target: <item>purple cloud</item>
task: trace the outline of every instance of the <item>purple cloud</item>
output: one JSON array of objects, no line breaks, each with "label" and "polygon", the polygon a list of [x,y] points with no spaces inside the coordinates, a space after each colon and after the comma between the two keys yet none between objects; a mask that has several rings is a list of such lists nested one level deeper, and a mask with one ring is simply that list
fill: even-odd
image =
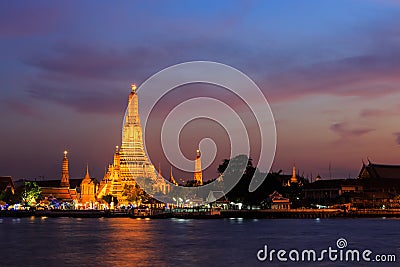
[{"label": "purple cloud", "polygon": [[392,134],[395,136],[395,140],[398,145],[400,145],[400,132],[396,132]]},{"label": "purple cloud", "polygon": [[356,36],[353,38],[359,42],[364,39],[366,44],[365,49],[361,49],[352,55],[331,60],[322,60],[308,65],[302,64],[275,75],[264,76],[261,83],[270,92],[272,101],[286,101],[309,96],[315,94],[323,94],[341,96],[354,96],[364,98],[379,97],[398,92],[398,88],[400,83],[400,51],[398,48],[400,44],[400,30],[396,27],[391,25],[398,25],[398,18],[394,18],[374,25],[369,27],[362,36]]},{"label": "purple cloud", "polygon": [[29,6],[29,3],[17,4],[3,3],[0,12],[0,37],[27,37],[35,35],[43,35],[57,30],[58,24],[64,16],[68,14],[68,9],[64,6],[62,9],[58,6],[53,6],[49,5],[38,7],[41,4],[37,3],[33,6]]},{"label": "purple cloud", "polygon": [[39,110],[32,105],[28,102],[14,99],[9,99],[4,102],[8,109],[21,115],[29,117],[39,117],[40,119],[44,115],[40,113]]},{"label": "purple cloud", "polygon": [[29,85],[27,91],[30,96],[42,100],[49,101],[71,107],[81,113],[121,113],[121,106],[125,106],[126,96],[131,82],[141,83],[150,75],[156,72],[161,64],[156,64],[157,58],[161,62],[172,60],[172,56],[162,49],[158,49],[151,47],[138,47],[125,52],[113,49],[103,49],[92,46],[82,45],[59,44],[51,51],[44,54],[39,53],[23,60],[26,65],[34,67],[38,70],[37,74],[26,79]]},{"label": "purple cloud", "polygon": [[86,88],[79,84],[69,83],[68,86],[58,85],[54,85],[41,81],[36,81],[31,84],[31,88],[27,92],[36,99],[49,101],[73,108],[76,112],[87,113],[112,114],[121,114],[124,108],[126,97],[126,92],[110,87],[107,88],[107,85],[100,86],[96,89],[96,85]]},{"label": "purple cloud", "polygon": [[330,126],[330,129],[334,132],[340,136],[344,138],[349,137],[356,137],[364,135],[370,132],[375,130],[376,129],[368,128],[364,128],[360,127],[356,128],[349,127],[348,123],[344,122],[339,122],[341,123],[335,123]]},{"label": "purple cloud", "polygon": [[23,60],[23,63],[39,69],[46,79],[53,77],[58,80],[64,77],[74,78],[111,80],[117,80],[129,73],[138,73],[143,76],[143,70],[149,62],[155,62],[157,58],[162,58],[160,52],[150,47],[138,47],[129,51],[120,51],[116,49],[101,49],[94,46],[86,45],[57,44],[50,53],[46,52],[45,54],[39,53]]},{"label": "purple cloud", "polygon": [[383,117],[392,116],[396,116],[400,115],[400,109],[398,108],[389,110],[377,109],[365,109],[361,110],[360,115],[360,117]]},{"label": "purple cloud", "polygon": [[[121,99],[125,100],[129,83],[133,81],[140,84],[148,77],[165,67],[185,61],[193,60],[190,55],[193,49],[189,42],[169,43],[159,46],[134,47],[125,51],[116,49],[106,49],[95,46],[65,43],[54,46],[52,50],[36,54],[22,60],[24,64],[37,70],[34,75],[27,79],[29,86],[27,90],[30,96],[43,100],[54,102],[71,107],[79,112],[102,113],[110,113],[121,112]],[[229,49],[225,49],[227,54],[230,54]],[[209,49],[215,49],[210,45]],[[179,61],[176,59],[185,59]]]},{"label": "purple cloud", "polygon": [[400,82],[400,76],[397,75],[400,71],[400,52],[394,52],[389,55],[385,54],[368,55],[342,59],[337,61],[325,62],[318,63],[307,67],[300,67],[278,75],[270,77],[264,81],[265,87],[272,91],[272,101],[285,101],[316,94],[326,94],[342,96],[356,96],[366,98],[383,96],[392,93],[397,92],[397,87]]},{"label": "purple cloud", "polygon": [[[294,68],[292,62],[284,56],[274,54],[267,49],[261,47],[257,49],[242,42],[230,43],[228,47],[225,42],[215,40],[201,39],[201,44],[197,39],[171,40],[144,46],[135,46],[129,49],[111,48],[105,48],[100,45],[87,45],[61,42],[54,46],[48,51],[36,54],[22,60],[27,65],[36,69],[38,74],[31,78],[29,91],[31,95],[39,96],[43,99],[72,106],[80,111],[96,112],[96,107],[110,102],[110,97],[115,99],[114,95],[109,95],[110,88],[126,88],[122,84],[130,83],[126,79],[134,79],[139,84],[151,75],[165,67],[185,61],[210,59],[223,62],[239,68],[245,66],[244,72],[252,75],[272,102],[288,101],[317,94],[325,94],[341,96],[354,96],[367,98],[384,96],[396,92],[400,81],[400,53],[396,36],[400,36],[399,32],[395,31],[390,37],[385,37],[386,50],[381,50],[379,44],[374,43],[371,48],[362,55],[352,56],[329,61],[323,61],[309,65],[302,63]],[[96,92],[96,97],[92,99],[91,105],[87,105],[77,93],[72,88],[81,91]],[[386,112],[370,111],[361,111],[361,116],[372,116]],[[378,35],[377,30],[370,34],[375,40]],[[107,86],[102,84],[98,85],[99,81],[108,82]]]}]

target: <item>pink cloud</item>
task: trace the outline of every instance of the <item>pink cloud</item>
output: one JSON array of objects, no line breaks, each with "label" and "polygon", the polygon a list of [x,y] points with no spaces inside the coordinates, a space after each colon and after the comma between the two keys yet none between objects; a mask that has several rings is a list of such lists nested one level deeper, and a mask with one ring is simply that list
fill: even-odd
[{"label": "pink cloud", "polygon": [[395,137],[396,142],[399,146],[400,144],[400,132],[395,132],[397,133],[393,133],[393,134]]},{"label": "pink cloud", "polygon": [[360,115],[360,117],[383,117],[392,116],[396,116],[400,115],[400,108],[395,108],[397,109],[365,109],[361,110]]},{"label": "pink cloud", "polygon": [[330,126],[330,129],[334,132],[340,136],[344,138],[349,137],[356,137],[364,135],[370,132],[376,130],[371,128],[355,127],[351,127],[345,122],[341,122],[339,123],[335,123]]},{"label": "pink cloud", "polygon": [[39,118],[43,117],[43,113],[42,115],[39,110],[27,101],[23,101],[14,99],[9,99],[5,101],[5,103],[9,110],[10,110],[24,116],[31,117],[39,117]]},{"label": "pink cloud", "polygon": [[397,88],[400,84],[400,77],[398,74],[400,71],[400,53],[398,52],[389,55],[370,55],[348,58],[330,62],[322,62],[306,67],[300,67],[278,75],[270,77],[262,82],[266,91],[271,94],[271,99],[276,102],[287,101],[316,94],[324,94],[340,96],[355,96],[365,98],[378,97],[397,92]]}]

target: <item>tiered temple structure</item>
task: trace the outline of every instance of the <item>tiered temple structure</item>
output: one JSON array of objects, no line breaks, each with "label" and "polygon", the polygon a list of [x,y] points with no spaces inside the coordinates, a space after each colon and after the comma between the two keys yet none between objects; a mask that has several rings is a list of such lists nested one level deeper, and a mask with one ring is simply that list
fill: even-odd
[{"label": "tiered temple structure", "polygon": [[66,151],[64,151],[64,157],[62,163],[62,173],[60,186],[63,187],[68,187],[70,186],[69,179],[69,165],[67,155],[68,152]]},{"label": "tiered temple structure", "polygon": [[41,189],[41,194],[44,199],[55,199],[59,202],[74,202],[76,205],[81,204],[86,208],[93,207],[94,203],[96,202],[96,198],[98,186],[98,182],[95,178],[91,178],[88,171],[88,165],[86,168],[86,174],[84,178],[70,179],[69,168],[68,152],[64,150],[64,154],[62,162],[62,168],[61,179],[49,180],[35,181]]},{"label": "tiered temple structure", "polygon": [[195,181],[197,185],[203,185],[202,171],[201,162],[201,153],[199,149],[196,151],[195,168],[194,177],[194,181]]},{"label": "tiered temple structure", "polygon": [[84,178],[81,183],[80,188],[80,201],[86,208],[88,207],[93,208],[93,205],[96,201],[96,194],[98,187],[98,181],[94,179],[91,178],[89,174],[89,168],[87,164],[86,169],[86,173]]},{"label": "tiered temple structure", "polygon": [[172,166],[170,166],[170,176],[169,181],[170,183],[175,185],[178,186],[178,184],[173,176],[172,170]]},{"label": "tiered temple structure", "polygon": [[138,179],[140,179],[147,184],[151,184],[152,189],[152,193],[156,192],[164,194],[170,190],[169,184],[161,177],[161,172],[157,176],[154,167],[149,161],[144,150],[142,135],[142,129],[138,109],[138,96],[136,92],[136,85],[132,83],[131,92],[128,99],[128,107],[125,116],[122,134],[122,145],[120,149],[117,148],[114,156],[114,160],[113,164],[109,165],[105,175],[101,183],[98,198],[102,198],[103,196],[110,195],[117,198],[120,204],[126,202],[123,195],[124,185],[136,185]]},{"label": "tiered temple structure", "polygon": [[290,183],[298,183],[298,181],[296,171],[296,167],[297,166],[293,165],[292,172],[292,176],[290,180]]}]

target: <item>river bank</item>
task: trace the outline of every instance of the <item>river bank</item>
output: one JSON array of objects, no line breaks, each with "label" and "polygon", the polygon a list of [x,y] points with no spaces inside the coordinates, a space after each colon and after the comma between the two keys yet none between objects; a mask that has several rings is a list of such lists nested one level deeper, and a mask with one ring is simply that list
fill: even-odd
[{"label": "river bank", "polygon": [[162,219],[171,218],[198,219],[240,218],[272,219],[293,218],[297,219],[334,218],[359,218],[400,217],[400,210],[393,210],[371,209],[346,211],[338,209],[293,209],[289,210],[222,210],[218,213],[198,212],[175,212],[171,211],[153,214],[151,215],[134,215],[126,211],[94,210],[48,210],[32,211],[20,210],[14,211],[4,210],[0,211],[0,217],[49,217],[61,217],[84,218],[118,218],[122,217]]}]

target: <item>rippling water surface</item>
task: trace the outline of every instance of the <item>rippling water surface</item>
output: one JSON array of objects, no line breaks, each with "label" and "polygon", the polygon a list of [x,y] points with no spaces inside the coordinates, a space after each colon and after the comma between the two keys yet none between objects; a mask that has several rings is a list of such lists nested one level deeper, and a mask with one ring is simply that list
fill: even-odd
[{"label": "rippling water surface", "polygon": [[[397,254],[397,263],[391,264],[364,263],[365,266],[400,266],[400,219],[349,219],[305,220],[283,219],[248,220],[240,219],[195,220],[172,219],[158,220],[139,220],[127,218],[87,218],[83,219],[69,218],[32,218],[19,219],[7,218],[0,219],[0,266],[266,266],[270,265],[281,266],[294,266],[300,264],[291,262],[284,264],[280,262],[258,262],[256,252],[266,244],[269,248],[290,250],[294,248],[299,249],[322,249],[336,246],[337,238],[346,238],[349,248],[369,249],[376,253],[388,253]],[[349,263],[331,262],[321,262],[317,266],[347,266]]]}]

